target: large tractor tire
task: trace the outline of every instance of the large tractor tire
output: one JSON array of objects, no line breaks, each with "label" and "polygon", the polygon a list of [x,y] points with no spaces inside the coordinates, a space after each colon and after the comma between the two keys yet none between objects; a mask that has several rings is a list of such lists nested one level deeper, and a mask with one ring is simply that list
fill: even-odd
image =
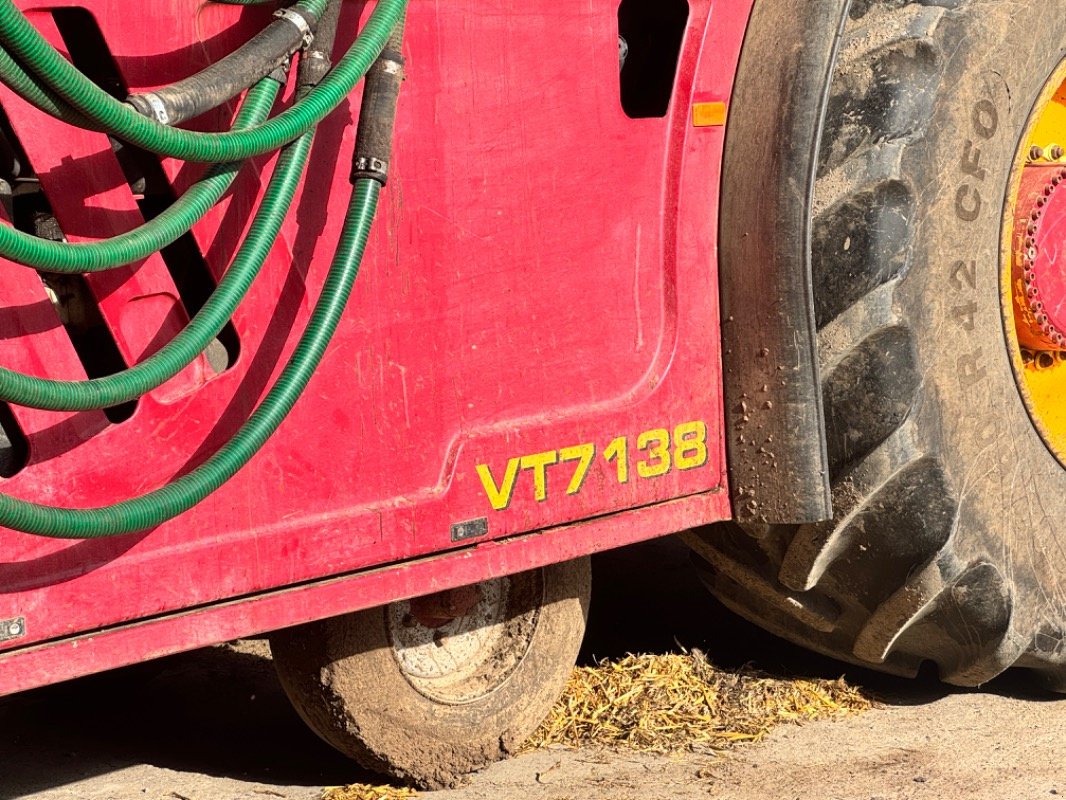
[{"label": "large tractor tire", "polygon": [[281,631],[271,636],[271,648],[282,684],[300,715],[321,738],[365,767],[427,788],[440,788],[515,751],[531,735],[561,695],[575,663],[585,629],[591,584],[590,562],[587,557],[578,560]]},{"label": "large tractor tire", "polygon": [[[772,632],[825,654],[892,673],[912,676],[924,662],[935,662],[943,681],[978,686],[1014,665],[1035,670],[1054,688],[1066,689],[1066,472],[1060,411],[1030,399],[1031,353],[1020,348],[1013,310],[1011,268],[1015,206],[1030,202],[1036,215],[1051,201],[1018,197],[1025,160],[1042,157],[1030,144],[1035,120],[1062,82],[1066,48],[1066,0],[1019,4],[992,0],[853,0],[831,83],[816,185],[812,247],[815,312],[834,511],[832,522],[800,525],[723,525],[691,532],[686,538],[703,560],[705,582],[726,605]],[[1054,371],[1061,368],[1061,355],[1041,354]]]}]

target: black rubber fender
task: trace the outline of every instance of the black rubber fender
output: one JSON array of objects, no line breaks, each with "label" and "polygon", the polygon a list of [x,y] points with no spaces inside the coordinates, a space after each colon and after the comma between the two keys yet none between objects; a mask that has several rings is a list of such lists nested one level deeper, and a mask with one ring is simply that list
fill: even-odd
[{"label": "black rubber fender", "polygon": [[726,137],[720,221],[720,254],[724,376],[729,473],[736,519],[759,523],[804,523],[832,517],[826,439],[818,365],[810,246],[814,186],[829,86],[851,0],[758,0],[749,21],[732,98]]}]

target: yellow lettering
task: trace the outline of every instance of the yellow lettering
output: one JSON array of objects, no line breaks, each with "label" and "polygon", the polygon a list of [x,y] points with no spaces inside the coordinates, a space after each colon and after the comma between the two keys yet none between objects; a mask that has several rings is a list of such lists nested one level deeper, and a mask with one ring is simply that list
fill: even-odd
[{"label": "yellow lettering", "polygon": [[670,442],[670,433],[662,428],[642,433],[637,439],[637,448],[642,451],[648,450],[648,460],[637,462],[637,473],[644,478],[659,477],[669,472],[671,467]]},{"label": "yellow lettering", "polygon": [[487,496],[494,510],[498,511],[505,510],[510,504],[513,494],[520,462],[520,458],[511,458],[508,463],[502,483],[498,487],[488,465],[482,464],[476,466],[476,470],[480,478]]},{"label": "yellow lettering", "polygon": [[607,462],[616,461],[617,479],[620,484],[626,484],[629,479],[628,442],[626,437],[618,437],[610,443],[604,452],[604,457]]},{"label": "yellow lettering", "polygon": [[521,457],[521,466],[522,470],[530,469],[534,471],[534,497],[539,503],[547,500],[546,467],[558,463],[558,454],[555,450],[547,452]]},{"label": "yellow lettering", "polygon": [[579,492],[584,482],[595,454],[595,444],[584,444],[579,446],[564,448],[560,451],[561,462],[578,461],[578,465],[567,489],[567,495],[573,495]]},{"label": "yellow lettering", "polygon": [[708,462],[707,433],[707,425],[703,422],[693,422],[680,425],[675,429],[673,438],[675,447],[674,459],[676,467],[680,470],[688,470],[704,466]]}]

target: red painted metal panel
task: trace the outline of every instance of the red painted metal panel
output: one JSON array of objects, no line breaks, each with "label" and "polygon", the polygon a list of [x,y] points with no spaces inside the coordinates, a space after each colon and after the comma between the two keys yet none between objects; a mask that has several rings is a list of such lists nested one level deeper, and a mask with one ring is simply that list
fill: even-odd
[{"label": "red painted metal panel", "polygon": [[52,683],[191,649],[380,605],[391,601],[444,590],[648,539],[728,515],[728,496],[717,491],[521,536],[385,567],[260,594],[252,598],[193,609],[46,644],[0,654],[0,697],[33,685]]},{"label": "red painted metal panel", "polygon": [[[724,129],[691,126],[691,101],[727,101],[751,0],[693,0],[670,113],[663,119],[629,119],[619,101],[616,0],[532,6],[508,0],[459,0],[445,5],[414,0],[407,28],[408,79],[401,97],[393,172],[349,314],[306,395],[269,444],[235,479],[193,511],[146,534],[109,541],[60,544],[0,530],[0,619],[25,617],[27,635],[0,645],[13,658],[54,659],[47,671],[3,678],[8,691],[150,654],[171,652],[271,626],[255,606],[233,601],[268,592],[277,625],[309,618],[298,604],[285,613],[283,588],[469,546],[453,540],[453,526],[478,520],[488,541],[550,528],[560,533],[464,571],[431,561],[381,582],[361,600],[356,581],[320,609],[323,615],[509,571],[622,543],[603,526],[590,526],[567,547],[560,525],[691,496],[698,513],[676,518],[678,527],[728,516],[721,489],[724,485],[716,265],[717,194]],[[350,188],[347,182],[355,99],[321,126],[306,186],[262,274],[233,322],[242,345],[238,363],[219,376],[201,366],[142,401],[132,419],[114,426],[44,414],[65,438],[59,443],[25,415],[32,463],[0,489],[17,496],[79,507],[109,503],[155,487],[205,458],[247,417],[302,329],[333,250]],[[197,4],[85,0],[131,89],[164,84],[219,56],[265,23],[267,10]],[[62,224],[80,236],[134,225],[137,211],[100,134],[61,135],[49,127],[49,136],[33,141],[31,158],[66,177],[45,186]],[[150,260],[101,297],[106,319],[130,359],[145,346],[127,337],[170,323],[129,309],[138,296],[177,296],[162,266]],[[213,273],[221,275],[265,181],[262,163],[255,163],[223,204],[193,232]],[[178,625],[153,627],[79,666],[57,667],[55,659],[80,658],[69,637],[217,603],[227,622],[205,638]],[[42,374],[68,376],[77,364],[48,350],[63,335],[56,321],[47,334],[0,336],[0,356],[23,348],[15,364]],[[6,94],[0,100],[25,143],[38,119]],[[197,166],[164,165],[180,190],[197,174]],[[342,28],[350,32],[368,7],[351,2]],[[633,524],[640,537],[670,532],[671,526]],[[43,29],[50,25],[43,8],[32,15]]]}]

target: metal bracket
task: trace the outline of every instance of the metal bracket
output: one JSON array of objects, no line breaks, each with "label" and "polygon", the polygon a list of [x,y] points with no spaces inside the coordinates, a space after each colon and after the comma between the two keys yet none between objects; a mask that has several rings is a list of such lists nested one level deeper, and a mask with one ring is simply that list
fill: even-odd
[{"label": "metal bracket", "polygon": [[384,186],[387,183],[389,163],[383,160],[375,157],[360,156],[356,159],[353,165],[353,178],[368,178],[376,180]]}]

